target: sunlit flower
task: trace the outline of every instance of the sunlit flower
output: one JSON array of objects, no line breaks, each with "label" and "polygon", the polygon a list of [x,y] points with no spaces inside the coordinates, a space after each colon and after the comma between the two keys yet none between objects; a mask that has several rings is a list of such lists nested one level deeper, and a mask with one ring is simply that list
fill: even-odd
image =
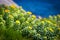
[{"label": "sunlit flower", "polygon": [[15,18],[11,15],[9,15],[9,18]]},{"label": "sunlit flower", "polygon": [[47,20],[48,23],[53,23],[51,21]]},{"label": "sunlit flower", "polygon": [[16,24],[20,24],[20,21],[18,20],[16,20]]},{"label": "sunlit flower", "polygon": [[60,30],[60,28],[57,29]]},{"label": "sunlit flower", "polygon": [[34,15],[32,15],[32,18],[36,18],[36,16]]},{"label": "sunlit flower", "polygon": [[31,15],[32,13],[33,12],[29,12],[28,10],[27,14]]},{"label": "sunlit flower", "polygon": [[44,36],[44,38],[47,38],[47,36]]},{"label": "sunlit flower", "polygon": [[26,21],[27,24],[30,22]]},{"label": "sunlit flower", "polygon": [[35,22],[30,22],[33,24],[35,24]]},{"label": "sunlit flower", "polygon": [[31,20],[34,20],[34,18],[31,18]]},{"label": "sunlit flower", "polygon": [[52,24],[55,26],[57,26],[57,24]]},{"label": "sunlit flower", "polygon": [[42,21],[40,22],[43,24],[46,22]]},{"label": "sunlit flower", "polygon": [[15,8],[17,7],[13,4],[9,7]]},{"label": "sunlit flower", "polygon": [[48,29],[52,32],[53,32],[55,31],[51,28]]},{"label": "sunlit flower", "polygon": [[32,29],[32,27],[30,26],[27,28]]},{"label": "sunlit flower", "polygon": [[54,16],[54,18],[57,18],[57,16]]},{"label": "sunlit flower", "polygon": [[6,9],[5,8],[5,12],[10,12],[10,10]]}]

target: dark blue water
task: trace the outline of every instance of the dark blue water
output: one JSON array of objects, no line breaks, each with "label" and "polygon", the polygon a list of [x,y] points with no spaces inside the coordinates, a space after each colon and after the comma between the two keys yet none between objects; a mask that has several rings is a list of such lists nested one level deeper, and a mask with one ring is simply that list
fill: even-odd
[{"label": "dark blue water", "polygon": [[60,14],[60,0],[14,0],[14,2],[15,2],[20,6],[22,6],[24,10],[29,11],[30,11],[37,16],[48,17],[50,15],[55,15]]}]

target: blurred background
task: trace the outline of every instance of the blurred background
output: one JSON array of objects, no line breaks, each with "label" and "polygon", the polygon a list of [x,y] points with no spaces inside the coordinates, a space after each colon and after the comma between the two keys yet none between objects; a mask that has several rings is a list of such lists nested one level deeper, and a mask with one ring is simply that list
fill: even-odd
[{"label": "blurred background", "polygon": [[18,5],[23,7],[24,10],[29,11],[30,11],[37,16],[48,17],[50,15],[55,15],[60,14],[60,0],[13,0],[14,2],[18,4]]}]

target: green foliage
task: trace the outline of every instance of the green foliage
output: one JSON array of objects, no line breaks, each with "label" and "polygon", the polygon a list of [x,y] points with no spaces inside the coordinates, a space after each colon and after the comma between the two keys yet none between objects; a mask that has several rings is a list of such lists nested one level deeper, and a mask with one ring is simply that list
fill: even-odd
[{"label": "green foliage", "polygon": [[22,7],[17,8],[17,7],[13,5],[9,6],[7,6],[1,5],[0,8],[0,40],[59,40],[60,38],[60,14],[55,16],[50,16],[47,18],[40,18],[42,17],[36,18],[36,16],[34,15],[30,12],[28,11],[27,13],[26,11],[22,9]]}]

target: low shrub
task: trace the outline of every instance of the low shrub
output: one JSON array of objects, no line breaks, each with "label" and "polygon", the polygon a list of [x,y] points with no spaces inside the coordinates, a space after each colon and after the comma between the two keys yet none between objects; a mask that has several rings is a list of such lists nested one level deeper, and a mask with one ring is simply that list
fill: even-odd
[{"label": "low shrub", "polygon": [[47,18],[38,17],[38,19],[34,14],[33,16],[32,12],[29,11],[27,12],[24,10],[23,9],[21,6],[18,8],[14,5],[9,6],[1,5],[0,6],[0,40],[59,40],[60,38],[60,14],[56,15],[57,16],[53,15],[55,16],[50,16]]}]

